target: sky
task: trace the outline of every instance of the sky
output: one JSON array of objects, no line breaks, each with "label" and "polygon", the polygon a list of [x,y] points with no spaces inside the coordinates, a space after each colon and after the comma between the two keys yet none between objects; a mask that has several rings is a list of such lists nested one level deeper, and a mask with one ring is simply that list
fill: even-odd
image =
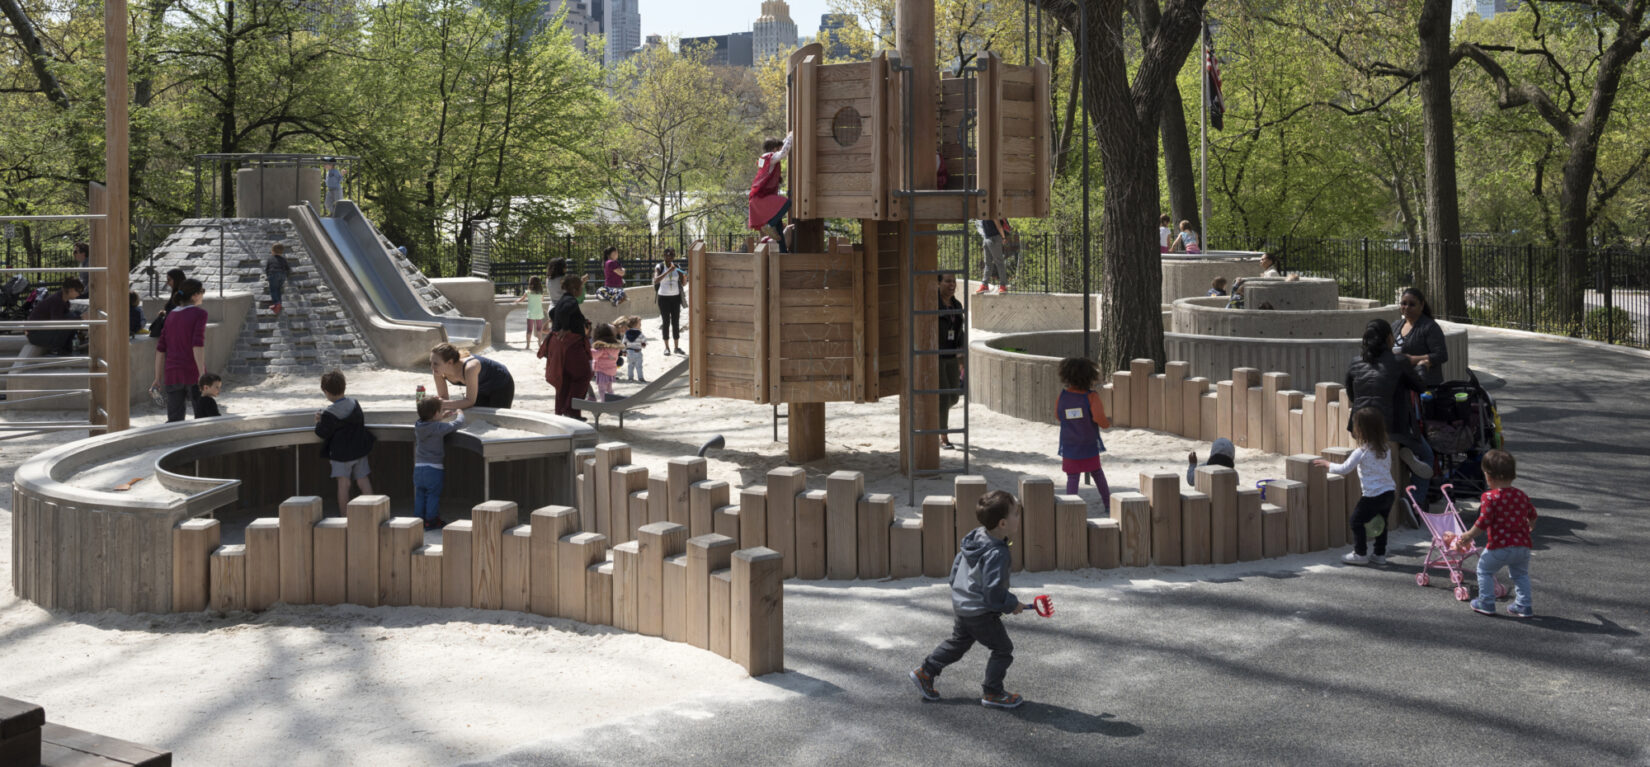
[{"label": "sky", "polygon": [[[751,30],[751,25],[761,13],[761,0],[639,0],[639,11],[641,16],[643,37],[652,34],[687,37],[715,35]],[[828,0],[786,0],[790,6],[792,19],[796,22],[799,36],[817,36],[820,16],[830,11]]]},{"label": "sky", "polygon": [[[654,34],[688,37],[715,35],[750,30],[752,22],[760,15],[761,0],[640,0],[639,9],[642,18],[643,36]],[[799,37],[817,35],[820,16],[830,11],[828,0],[788,0],[792,18],[797,24]],[[1454,0],[1454,17],[1457,21],[1476,8],[1476,0]]]}]

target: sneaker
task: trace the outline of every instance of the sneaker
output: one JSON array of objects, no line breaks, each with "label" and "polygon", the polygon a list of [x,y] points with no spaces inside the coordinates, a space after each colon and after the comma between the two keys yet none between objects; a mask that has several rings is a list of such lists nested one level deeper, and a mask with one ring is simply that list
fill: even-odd
[{"label": "sneaker", "polygon": [[987,293],[991,290],[989,284],[982,282],[973,293],[978,294],[982,294]]},{"label": "sneaker", "polygon": [[1508,614],[1516,618],[1530,618],[1534,616],[1533,608],[1513,606],[1508,608]]},{"label": "sneaker", "polygon": [[1357,554],[1356,552],[1348,552],[1340,559],[1344,563],[1358,565],[1364,565],[1370,563],[1370,558],[1364,555]]},{"label": "sneaker", "polygon": [[[999,294],[1005,294],[1009,292],[1009,286],[1002,284],[1004,285],[999,285],[996,291]],[[1015,699],[1018,700],[1019,696],[1015,695]],[[1018,703],[1014,704],[1018,706]]]},{"label": "sneaker", "polygon": [[427,531],[443,529],[448,523],[444,519],[438,518],[432,521],[427,519],[424,523],[424,529]]},{"label": "sneaker", "polygon": [[1481,606],[1475,601],[1469,603],[1469,605],[1473,611],[1479,614],[1489,616],[1494,616],[1495,612],[1493,606],[1486,608]]},{"label": "sneaker", "polygon": [[941,697],[933,687],[933,678],[921,667],[909,673],[909,677],[917,687],[923,698],[930,701],[939,700]]},{"label": "sneaker", "polygon": [[1372,565],[1385,566],[1388,562],[1386,555],[1371,554],[1368,558],[1368,563]]},{"label": "sneaker", "polygon": [[1013,693],[1004,692],[986,694],[982,696],[981,701],[982,706],[1006,709],[1012,709],[1018,707],[1024,702],[1022,696]]}]

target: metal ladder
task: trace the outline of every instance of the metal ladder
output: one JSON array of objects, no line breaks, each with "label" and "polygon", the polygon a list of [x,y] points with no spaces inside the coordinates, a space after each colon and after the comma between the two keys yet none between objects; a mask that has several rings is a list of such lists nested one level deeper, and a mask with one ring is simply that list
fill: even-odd
[{"label": "metal ladder", "polygon": [[[953,229],[913,230],[904,242],[906,273],[912,277],[907,284],[907,300],[911,310],[905,319],[907,346],[904,364],[905,397],[912,405],[912,416],[906,424],[908,504],[916,506],[916,483],[918,476],[965,475],[971,471],[970,399],[965,382],[955,388],[916,389],[916,361],[923,356],[955,356],[962,371],[967,371],[970,351],[966,342],[956,349],[924,348],[915,336],[918,317],[963,317],[965,338],[971,300],[969,291],[963,286],[970,261],[970,237],[966,222],[961,231],[962,249],[961,268],[917,269],[918,238],[960,234]],[[967,189],[913,189],[908,186],[915,177],[915,162],[913,120],[915,107],[912,83],[912,65],[902,63],[898,68],[902,81],[902,138],[905,161],[905,188],[896,191],[894,195],[909,200],[924,198],[956,198],[959,202],[960,219],[969,223],[969,199],[980,197],[978,152],[972,141],[971,126],[977,123],[975,71],[984,66],[983,60],[962,69],[964,114],[957,127],[965,158],[974,157],[976,164]],[[914,398],[918,396],[958,395],[962,406],[962,427],[920,429],[915,415]],[[925,435],[957,436],[962,455],[962,465],[918,471],[915,465],[914,455],[917,438]],[[957,276],[962,309],[938,308],[937,295],[919,296],[917,287],[920,277]]]}]

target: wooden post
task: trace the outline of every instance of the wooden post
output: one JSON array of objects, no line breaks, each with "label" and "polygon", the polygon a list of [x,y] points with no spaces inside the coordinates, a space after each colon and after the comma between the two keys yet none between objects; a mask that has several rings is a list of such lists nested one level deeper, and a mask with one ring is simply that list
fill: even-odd
[{"label": "wooden post", "polygon": [[1153,383],[1152,377],[1156,369],[1156,360],[1144,358],[1130,360],[1131,398],[1131,427],[1144,429],[1151,428],[1150,392]]},{"label": "wooden post", "polygon": [[1304,395],[1301,404],[1300,445],[1291,449],[1291,453],[1300,452],[1314,454],[1318,453],[1318,429],[1317,425],[1319,409],[1316,405],[1316,399],[1314,395]]},{"label": "wooden post", "polygon": [[443,554],[443,607],[472,607],[474,597],[474,559],[473,520],[460,520],[449,524],[442,528]]},{"label": "wooden post", "polygon": [[1259,447],[1259,443],[1251,440],[1259,440],[1259,435],[1249,435],[1248,425],[1251,421],[1249,390],[1261,386],[1260,371],[1254,368],[1235,368],[1232,372],[1232,440],[1237,447]]},{"label": "wooden post", "polygon": [[1262,553],[1265,558],[1275,558],[1283,556],[1288,553],[1288,523],[1286,510],[1278,506],[1262,502],[1260,512],[1263,534]]},{"label": "wooden post", "polygon": [[1327,404],[1325,408],[1325,420],[1324,429],[1327,449],[1342,445],[1344,441],[1346,418],[1342,411],[1342,402],[1334,401]]},{"label": "wooden post", "polygon": [[379,570],[378,561],[380,525],[390,518],[390,499],[383,495],[363,495],[350,500],[346,510],[347,530],[347,556],[349,563],[347,574],[347,599],[350,603],[370,607],[379,606]]},{"label": "wooden post", "polygon": [[769,471],[767,478],[767,546],[779,552],[782,557],[782,565],[786,578],[794,577],[797,571],[796,526],[797,497],[806,491],[806,471],[798,467],[778,467]]},{"label": "wooden post", "polygon": [[530,608],[533,613],[547,617],[566,616],[559,610],[559,543],[562,538],[572,535],[578,531],[579,514],[577,509],[564,506],[547,506],[534,511],[530,514],[532,559]]},{"label": "wooden post", "polygon": [[[1180,505],[1181,478],[1173,472],[1140,472],[1138,485],[1141,493],[1146,496],[1151,506],[1152,529],[1151,534],[1152,560],[1155,565],[1177,566],[1193,563],[1184,559],[1185,552],[1200,550],[1190,539],[1195,531],[1184,529]],[[1200,547],[1207,548],[1207,542],[1203,542]]]},{"label": "wooden post", "polygon": [[423,607],[442,607],[442,546],[438,545],[422,545],[413,551],[411,558],[412,583],[411,590],[411,605]]},{"label": "wooden post", "polygon": [[1268,400],[1263,386],[1255,386],[1248,389],[1245,401],[1247,406],[1247,421],[1245,428],[1247,446],[1253,449],[1266,451],[1266,440],[1270,430],[1270,416],[1271,408],[1267,406]]},{"label": "wooden post", "polygon": [[[662,572],[662,613],[661,636],[668,641],[687,643],[686,601],[687,571],[687,557],[685,553],[669,557],[664,560]],[[685,527],[678,526],[685,534]]]},{"label": "wooden post", "polygon": [[1315,403],[1318,411],[1316,426],[1317,430],[1315,448],[1304,452],[1317,453],[1326,448],[1334,446],[1333,437],[1334,430],[1342,428],[1340,422],[1332,422],[1330,418],[1329,405],[1340,401],[1342,386],[1336,383],[1320,382],[1314,386]]},{"label": "wooden post", "polygon": [[[939,145],[938,110],[932,107],[939,99],[935,46],[934,3],[930,0],[899,0],[895,6],[896,48],[913,69],[907,82],[912,104],[923,105],[911,111],[910,139],[910,161],[915,178],[904,178],[905,189],[930,189],[935,187]],[[916,234],[940,228],[938,222],[917,220],[914,203],[906,205],[907,218],[899,223],[902,248],[909,238],[915,238],[915,264],[901,264],[910,289],[900,291],[901,317],[910,317],[912,309],[932,307],[938,290],[932,273],[938,266],[938,238]],[[912,429],[931,430],[938,427],[938,397],[934,395],[900,396],[902,457],[902,466],[906,471],[936,469],[939,463],[939,439],[933,434],[910,436]],[[932,349],[937,347],[937,317],[917,316],[909,333],[902,318],[902,349]],[[902,371],[914,391],[936,389],[939,375],[936,355],[916,355],[915,369]],[[916,307],[910,306],[912,295],[920,302]]]},{"label": "wooden post", "polygon": [[1148,566],[1151,561],[1151,510],[1150,503],[1146,496],[1137,492],[1114,492],[1111,497],[1110,517],[1120,525],[1121,543],[1121,566],[1140,567]]},{"label": "wooden post", "polygon": [[687,568],[686,607],[687,643],[702,649],[710,649],[712,582],[713,573],[728,567],[737,544],[726,536],[711,534],[690,538],[687,542]]},{"label": "wooden post", "polygon": [[105,210],[99,246],[91,250],[91,265],[106,267],[107,271],[94,277],[93,284],[101,287],[90,296],[92,317],[106,310],[107,326],[93,326],[90,353],[94,360],[103,359],[107,378],[93,381],[89,410],[91,422],[105,425],[107,433],[125,430],[129,425],[129,401],[124,384],[130,376],[126,298],[128,290],[130,221],[129,168],[128,10],[126,0],[107,0],[104,9],[105,146]]},{"label": "wooden post", "polygon": [[[1362,496],[1360,480],[1355,469],[1350,473],[1345,475],[1342,483],[1343,499],[1343,505],[1348,522]],[[1321,451],[1322,458],[1332,464],[1341,464],[1349,460],[1352,449],[1344,447],[1330,447]],[[1343,543],[1351,539],[1343,538]],[[1340,525],[1345,528],[1346,524]]]},{"label": "wooden post", "polygon": [[[664,634],[665,614],[669,607],[665,578],[666,559],[685,553],[688,529],[684,526],[667,522],[646,524],[639,530],[640,563],[637,632],[649,636],[660,636]],[[746,515],[741,514],[742,522]]]},{"label": "wooden post", "polygon": [[857,577],[863,580],[874,580],[888,577],[890,572],[890,530],[894,517],[895,501],[891,494],[873,494],[861,497],[857,505]]},{"label": "wooden post", "polygon": [[1165,374],[1154,374],[1148,378],[1148,409],[1149,417],[1148,428],[1157,431],[1163,431],[1167,419],[1164,393],[1167,381]]},{"label": "wooden post", "polygon": [[278,518],[258,518],[249,523],[245,530],[246,566],[246,610],[261,611],[267,609],[280,599],[281,574],[280,569],[281,546],[280,541],[280,523]]},{"label": "wooden post", "polygon": [[1238,561],[1238,519],[1237,474],[1233,469],[1217,466],[1200,466],[1196,472],[1196,489],[1210,498],[1209,525],[1211,562],[1215,564],[1226,564]]},{"label": "wooden post", "polygon": [[1262,503],[1259,490],[1252,488],[1245,488],[1237,490],[1237,521],[1236,525],[1237,541],[1237,561],[1252,561],[1260,559],[1264,556],[1264,528],[1262,516]]},{"label": "wooden post", "polygon": [[731,658],[732,576],[731,569],[724,568],[711,572],[709,580],[709,588],[707,644],[706,649],[723,657]]},{"label": "wooden post", "polygon": [[1175,434],[1184,434],[1184,381],[1189,374],[1190,364],[1182,361],[1170,361],[1165,364],[1162,389],[1163,409],[1162,430]]},{"label": "wooden post", "polygon": [[631,450],[628,444],[617,442],[597,444],[595,449],[594,502],[594,531],[616,541],[618,537],[612,528],[613,508],[612,482],[611,477],[613,469],[619,466],[631,464]]},{"label": "wooden post", "polygon": [[1212,542],[1210,497],[1206,494],[1195,490],[1181,493],[1180,500],[1180,511],[1182,516],[1183,540],[1183,560],[1186,565],[1208,564],[1212,562]]},{"label": "wooden post", "polygon": [[767,488],[761,485],[740,489],[740,500],[739,531],[737,536],[743,547],[765,546],[767,537]]},{"label": "wooden post", "polygon": [[1087,568],[1089,564],[1088,551],[1089,546],[1087,527],[1087,504],[1081,497],[1073,495],[1057,495],[1055,509],[1055,540],[1056,562],[1058,570],[1073,570]]},{"label": "wooden post", "polygon": [[901,518],[895,520],[890,530],[889,550],[890,568],[890,578],[897,579],[917,577],[923,575],[922,520],[918,518]]},{"label": "wooden post", "polygon": [[784,639],[783,614],[783,580],[779,553],[764,546],[734,552],[731,565],[730,658],[753,676],[783,671]]},{"label": "wooden post", "polygon": [[584,601],[585,607],[585,622],[594,625],[614,625],[614,578],[615,566],[612,561],[605,561],[591,565],[586,569]]},{"label": "wooden post", "polygon": [[960,538],[974,528],[979,526],[977,519],[977,511],[980,500],[989,490],[985,477],[977,475],[958,476],[954,481],[954,494],[955,510],[954,529]]},{"label": "wooden post", "polygon": [[415,517],[394,517],[381,524],[378,533],[379,552],[378,597],[380,605],[405,606],[412,604],[412,552],[423,545],[423,520]]},{"label": "wooden post", "polygon": [[1217,391],[1206,391],[1201,398],[1201,431],[1200,440],[1206,442],[1213,442],[1220,437],[1217,433],[1219,400]]},{"label": "wooden post", "polygon": [[246,576],[246,549],[244,545],[221,545],[210,555],[210,605],[213,610],[221,612],[247,609]]},{"label": "wooden post", "polygon": [[622,631],[637,632],[639,609],[638,591],[641,573],[639,541],[626,541],[612,547],[612,625]]},{"label": "wooden post", "polygon": [[1328,530],[1329,513],[1327,495],[1327,470],[1311,464],[1317,457],[1311,454],[1290,455],[1286,460],[1286,478],[1303,483],[1306,488],[1307,547],[1309,551],[1319,551],[1328,548],[1329,535]]},{"label": "wooden post", "polygon": [[636,499],[635,494],[646,490],[648,483],[648,471],[645,466],[627,465],[615,467],[610,476],[610,487],[614,532],[611,537],[617,540],[626,541],[635,539],[635,530],[645,523],[647,498]]},{"label": "wooden post", "polygon": [[1053,570],[1057,565],[1054,495],[1053,482],[1045,477],[1022,477],[1019,484],[1020,498],[1024,510],[1022,515],[1023,537],[1025,548],[1025,569],[1031,572]]},{"label": "wooden post", "polygon": [[669,522],[670,494],[668,475],[663,476],[650,474],[648,481],[648,504],[647,523]]},{"label": "wooden post", "polygon": [[1203,396],[1209,393],[1209,379],[1202,377],[1192,377],[1183,380],[1181,390],[1181,434],[1192,439],[1201,439],[1204,427],[1201,416]]},{"label": "wooden post", "polygon": [[610,607],[603,611],[600,604],[592,606],[587,602],[588,590],[589,568],[605,560],[607,545],[607,537],[597,533],[582,532],[566,536],[558,541],[558,613],[564,618],[589,623],[590,609],[594,607],[600,612],[610,611]]},{"label": "wooden post", "polygon": [[[1277,442],[1279,413],[1276,406],[1278,392],[1289,389],[1290,374],[1278,372],[1267,372],[1262,377],[1262,385],[1263,393],[1261,417],[1261,440],[1258,447],[1267,452],[1284,452],[1285,448],[1278,447]],[[1250,435],[1251,447],[1256,446],[1254,436]],[[1286,420],[1288,410],[1284,410],[1282,416]]]},{"label": "wooden post", "polygon": [[[589,456],[579,457],[575,459],[582,468],[578,482],[577,507],[580,513],[579,529],[594,532],[597,524],[597,491],[598,481],[595,458],[591,449]],[[582,591],[580,595],[581,601],[583,597]]]},{"label": "wooden post", "polygon": [[714,529],[714,511],[729,504],[730,496],[730,487],[727,482],[718,480],[707,480],[694,483],[690,489],[690,507],[688,526],[692,537],[713,533]]},{"label": "wooden post", "polygon": [[502,537],[501,609],[525,612],[530,611],[532,580],[532,529],[530,525],[516,525],[505,530]]},{"label": "wooden post", "polygon": [[796,498],[795,509],[795,522],[797,577],[806,580],[825,579],[827,571],[825,544],[826,490],[812,490],[804,493]]},{"label": "wooden post", "polygon": [[320,520],[313,528],[314,552],[314,575],[313,598],[315,603],[325,605],[339,605],[349,601],[347,576],[349,568],[348,545],[348,519],[335,517]]},{"label": "wooden post", "polygon": [[1216,415],[1217,420],[1216,427],[1217,438],[1223,437],[1232,440],[1235,446],[1237,442],[1234,426],[1234,409],[1236,405],[1235,388],[1234,382],[1230,380],[1224,380],[1216,383],[1217,406]]},{"label": "wooden post", "polygon": [[502,558],[503,535],[505,530],[519,523],[518,509],[514,502],[502,501],[487,501],[472,508],[471,572],[472,604],[479,609],[500,609],[502,604],[503,571]]},{"label": "wooden post", "polygon": [[1134,415],[1132,411],[1133,393],[1133,382],[1132,374],[1128,371],[1117,371],[1112,374],[1111,383],[1113,390],[1113,399],[1114,411],[1108,414],[1115,428],[1129,428],[1133,426]]},{"label": "wooden post", "polygon": [[864,491],[864,478],[862,473],[851,471],[836,471],[827,477],[826,488],[827,499],[826,530],[827,578],[835,580],[851,580],[858,576],[857,552],[859,537],[857,527],[858,504]]},{"label": "wooden post", "polygon": [[1302,412],[1301,408],[1304,404],[1304,395],[1298,392],[1291,391],[1280,393],[1280,398],[1285,400],[1284,405],[1286,409],[1283,415],[1278,447],[1280,452],[1291,454],[1300,452],[1301,444],[1302,418]]},{"label": "wooden post", "polygon": [[1287,527],[1286,540],[1287,551],[1292,555],[1309,552],[1309,536],[1307,506],[1307,487],[1305,483],[1286,479],[1272,482],[1267,488],[1269,496],[1274,497],[1280,507],[1285,510]]},{"label": "wooden post", "polygon": [[825,458],[825,405],[821,402],[789,402],[786,419],[788,440],[787,445],[787,459],[796,463],[805,463]]},{"label": "wooden post", "polygon": [[[671,459],[667,465],[668,499],[667,503],[668,515],[667,521],[692,528],[690,523],[691,507],[691,489],[694,484],[706,480],[708,476],[708,465],[705,459],[698,457],[680,457]],[[697,534],[704,534],[707,530]]]},{"label": "wooden post", "polygon": [[323,517],[321,498],[313,496],[291,497],[281,503],[278,511],[281,530],[281,601],[293,605],[310,604],[313,600],[313,528]]},{"label": "wooden post", "polygon": [[740,507],[728,505],[716,508],[712,514],[712,533],[728,536],[738,542],[740,527]]},{"label": "wooden post", "polygon": [[1350,480],[1347,476],[1331,474],[1326,474],[1325,481],[1326,511],[1326,534],[1328,547],[1333,548],[1344,546],[1347,542],[1349,515],[1346,505],[1345,485]]},{"label": "wooden post", "polygon": [[1109,518],[1098,518],[1087,521],[1090,566],[1103,569],[1117,568],[1120,564],[1121,546],[1121,529],[1117,520]]},{"label": "wooden post", "polygon": [[923,575],[933,578],[942,578],[949,575],[957,544],[957,537],[954,528],[954,499],[949,496],[928,496],[923,500],[921,508],[923,563]]}]

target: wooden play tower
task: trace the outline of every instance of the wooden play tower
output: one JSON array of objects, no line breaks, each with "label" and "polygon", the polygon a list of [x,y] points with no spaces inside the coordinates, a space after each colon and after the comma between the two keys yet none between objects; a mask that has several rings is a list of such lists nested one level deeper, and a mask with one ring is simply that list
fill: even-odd
[{"label": "wooden play tower", "polygon": [[[933,0],[899,0],[896,18],[900,51],[883,51],[870,61],[823,65],[821,46],[812,43],[791,54],[788,64],[788,121],[794,136],[789,181],[795,232],[793,253],[782,254],[769,242],[742,253],[706,252],[701,243],[690,253],[692,394],[788,405],[788,455],[795,463],[824,457],[824,403],[871,402],[894,395],[901,398],[901,468],[909,473],[934,471],[939,464],[936,276],[963,271],[938,269],[938,238],[942,226],[981,218],[1042,217],[1048,213],[1050,180],[1049,68],[1043,61],[1011,67],[989,51],[956,77],[935,69]],[[859,220],[859,242],[824,238],[824,219]],[[937,188],[939,161],[947,164],[947,185]]]}]

